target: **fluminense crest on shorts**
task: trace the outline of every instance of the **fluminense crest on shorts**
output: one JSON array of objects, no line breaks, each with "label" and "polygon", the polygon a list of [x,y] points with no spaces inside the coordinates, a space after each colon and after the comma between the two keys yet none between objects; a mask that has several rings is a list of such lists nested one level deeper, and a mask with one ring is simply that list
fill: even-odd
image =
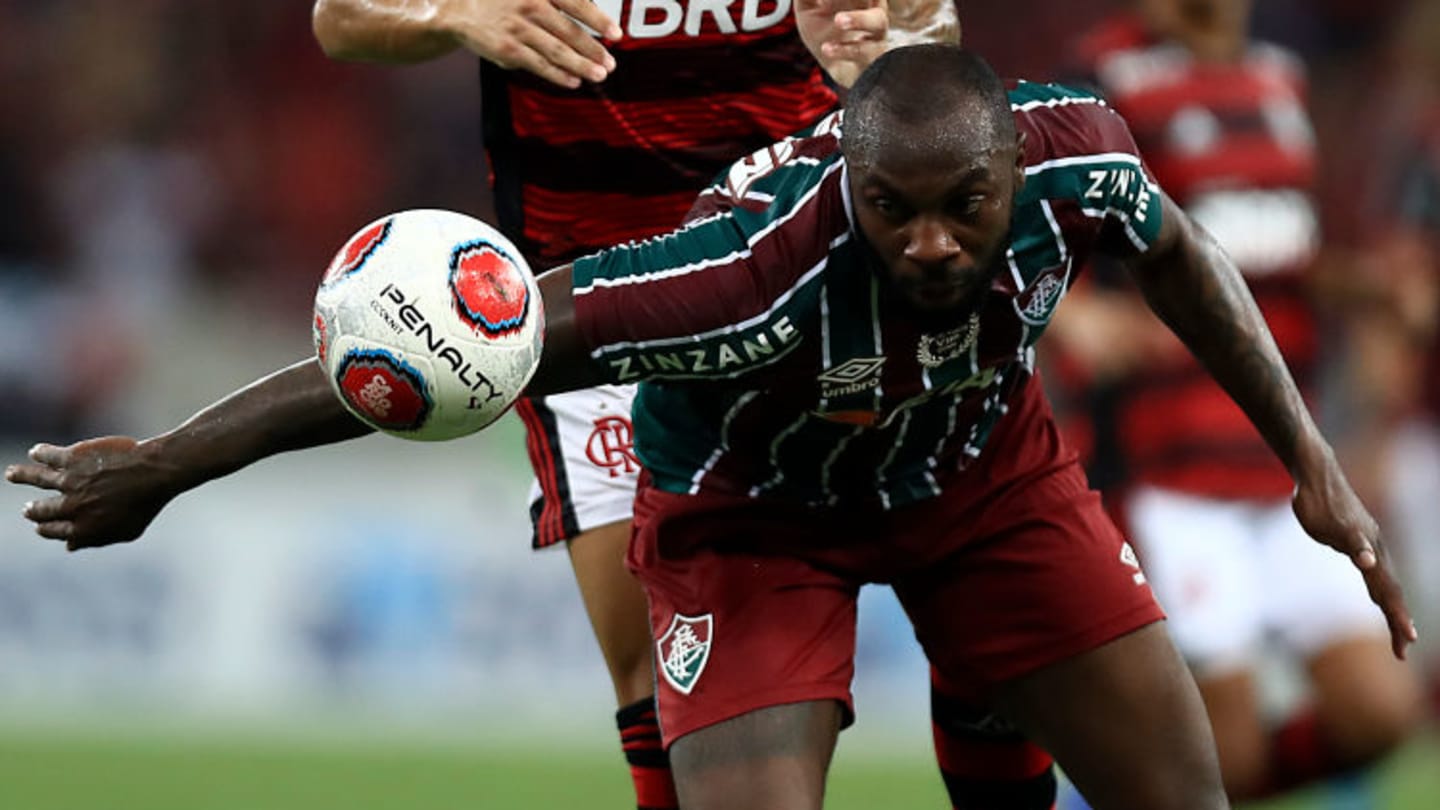
[{"label": "fluminense crest on shorts", "polygon": [[656,643],[658,669],[668,684],[682,694],[690,694],[705,668],[711,649],[714,630],[713,614],[696,617],[685,616],[677,613],[666,632]]},{"label": "fluminense crest on shorts", "polygon": [[336,373],[336,381],[349,406],[364,415],[376,425],[388,430],[413,430],[422,425],[432,406],[422,375],[409,365],[383,350],[352,350],[341,360]]},{"label": "fluminense crest on shorts", "polygon": [[477,241],[457,246],[451,255],[450,281],[457,313],[475,328],[478,333],[496,337],[515,331],[523,324],[528,311],[529,293],[523,273],[505,252],[489,242]]},{"label": "fluminense crest on shorts", "polygon": [[358,271],[375,251],[389,236],[391,228],[391,219],[386,219],[369,227],[357,234],[337,253],[322,279],[321,286],[331,284]]}]

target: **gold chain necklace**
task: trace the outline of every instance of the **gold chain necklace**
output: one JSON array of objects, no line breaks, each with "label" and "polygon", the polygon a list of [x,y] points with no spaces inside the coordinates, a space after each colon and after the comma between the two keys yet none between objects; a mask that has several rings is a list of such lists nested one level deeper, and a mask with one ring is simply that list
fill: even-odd
[{"label": "gold chain necklace", "polygon": [[917,350],[917,360],[924,368],[935,368],[947,361],[968,353],[976,344],[980,327],[980,313],[972,312],[967,322],[962,326],[933,335],[923,334],[919,338]]}]

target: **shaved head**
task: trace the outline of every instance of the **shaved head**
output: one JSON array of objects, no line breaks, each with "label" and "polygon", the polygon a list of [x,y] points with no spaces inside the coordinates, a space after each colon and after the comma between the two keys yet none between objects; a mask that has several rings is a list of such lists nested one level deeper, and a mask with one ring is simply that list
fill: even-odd
[{"label": "shaved head", "polygon": [[895,48],[878,58],[857,80],[847,98],[841,144],[848,162],[872,166],[877,159],[926,161],[942,155],[991,153],[1016,146],[1016,131],[1004,85],[987,63],[978,56],[953,45],[935,44]]},{"label": "shaved head", "polygon": [[1016,192],[1024,185],[1024,140],[1018,135],[1005,87],[987,64],[976,55],[951,45],[922,45],[893,49],[875,61],[857,80],[848,98],[840,135],[854,220],[879,270],[919,319],[948,328],[979,310],[995,277],[1003,271]]}]

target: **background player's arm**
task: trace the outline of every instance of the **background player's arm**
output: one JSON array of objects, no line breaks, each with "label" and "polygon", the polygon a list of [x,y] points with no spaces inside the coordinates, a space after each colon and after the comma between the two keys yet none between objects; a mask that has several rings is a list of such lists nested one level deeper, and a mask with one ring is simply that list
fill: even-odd
[{"label": "background player's arm", "polygon": [[232,393],[166,433],[141,441],[119,435],[93,439],[62,447],[40,443],[30,451],[30,462],[9,466],[6,480],[52,490],[55,494],[29,502],[23,511],[41,536],[65,541],[70,550],[136,540],[171,499],[190,489],[275,454],[355,438],[371,431],[344,409],[315,360],[307,360],[281,370]]},{"label": "background player's arm", "polygon": [[462,48],[506,68],[526,70],[558,85],[575,88],[583,81],[602,81],[616,65],[612,56],[577,20],[613,41],[622,35],[618,25],[590,0],[316,0],[311,21],[316,39],[329,57],[345,60],[410,63],[428,60]]},{"label": "background player's arm", "polygon": [[802,40],[829,76],[839,85],[848,88],[865,68],[887,50],[904,45],[960,42],[960,26],[954,0],[795,0],[794,11],[797,27]]},{"label": "background player's arm", "polygon": [[1248,416],[1296,481],[1295,513],[1309,534],[1350,557],[1363,573],[1372,597],[1387,615],[1396,654],[1403,657],[1404,647],[1416,637],[1399,587],[1391,575],[1376,522],[1362,504],[1337,463],[1334,452],[1319,431],[1238,268],[1213,239],[1162,193],[1162,224],[1158,236],[1146,251],[1126,263],[1151,308],[1179,337]]}]

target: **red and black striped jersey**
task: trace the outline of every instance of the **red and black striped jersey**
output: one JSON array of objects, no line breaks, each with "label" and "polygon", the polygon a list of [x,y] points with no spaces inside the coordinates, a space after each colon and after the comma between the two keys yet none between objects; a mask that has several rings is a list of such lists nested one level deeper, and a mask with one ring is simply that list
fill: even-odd
[{"label": "red and black striped jersey", "polygon": [[482,108],[484,139],[490,161],[499,225],[538,269],[552,266],[608,246],[668,231],[680,223],[699,191],[738,157],[810,125],[835,106],[837,99],[796,33],[790,0],[744,0],[723,4],[694,0],[603,0],[599,4],[624,30],[624,39],[608,45],[618,65],[606,81],[569,91],[528,74],[482,64]]},{"label": "red and black striped jersey", "polygon": [[[1132,39],[1094,54],[1093,75],[1111,106],[1126,118],[1141,153],[1160,185],[1201,225],[1214,236],[1241,268],[1293,373],[1304,385],[1316,360],[1317,339],[1304,276],[1319,244],[1318,218],[1312,196],[1316,159],[1314,138],[1304,106],[1304,72],[1296,57],[1277,47],[1255,42],[1240,59],[1225,63],[1201,62],[1179,44]],[[1115,435],[1127,479],[1214,497],[1282,497],[1294,484],[1246,417],[1192,357],[1178,350],[1172,361],[1136,374],[1124,382],[1114,405]]]}]

